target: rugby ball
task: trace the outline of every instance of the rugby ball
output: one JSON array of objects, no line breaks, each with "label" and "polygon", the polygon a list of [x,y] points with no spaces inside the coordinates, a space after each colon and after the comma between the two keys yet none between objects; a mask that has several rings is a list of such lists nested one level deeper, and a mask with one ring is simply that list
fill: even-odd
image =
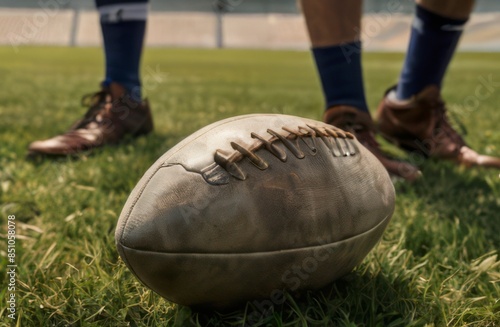
[{"label": "rugby ball", "polygon": [[374,156],[360,144],[352,134],[318,121],[292,116],[272,114],[257,114],[234,117],[214,123],[189,136],[162,156],[145,174],[132,192],[121,213],[115,235],[118,252],[127,266],[143,284],[170,301],[189,306],[220,308],[228,307],[250,299],[269,298],[280,292],[321,288],[349,272],[360,263],[379,240],[393,213],[395,197],[394,188],[386,170]]}]

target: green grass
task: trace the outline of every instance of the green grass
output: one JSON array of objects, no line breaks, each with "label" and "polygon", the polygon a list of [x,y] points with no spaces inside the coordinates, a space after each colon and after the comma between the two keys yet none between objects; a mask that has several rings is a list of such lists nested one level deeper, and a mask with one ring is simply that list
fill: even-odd
[{"label": "green grass", "polygon": [[[17,215],[17,326],[243,326],[254,312],[261,312],[258,302],[251,302],[231,312],[198,312],[167,302],[141,285],[118,258],[114,245],[114,228],[122,207],[131,189],[149,166],[163,153],[189,134],[209,123],[235,115],[260,112],[282,113],[321,119],[322,98],[313,63],[308,53],[271,51],[147,49],[143,65],[145,93],[151,100],[155,117],[156,131],[151,135],[127,142],[119,147],[107,148],[76,160],[30,162],[25,159],[27,144],[36,139],[46,138],[63,131],[85,111],[78,103],[82,94],[96,90],[103,71],[100,49],[42,48],[25,47],[17,55],[9,48],[0,48],[0,202],[0,277],[0,324],[12,324],[7,317],[6,235],[8,215]],[[500,245],[500,181],[497,170],[466,170],[446,162],[419,162],[426,178],[412,185],[397,184],[397,209],[382,241],[351,274],[317,292],[309,292],[287,300],[258,317],[255,326],[500,326],[500,264],[497,256]],[[484,152],[500,154],[500,86],[496,85],[491,94],[474,111],[466,105],[480,83],[478,77],[491,75],[495,83],[500,82],[500,54],[459,54],[454,60],[443,91],[450,109],[467,127],[470,146]],[[396,82],[403,55],[369,53],[364,56],[367,97],[371,108],[375,108],[385,88]],[[384,147],[395,154],[405,154],[384,143]]]}]

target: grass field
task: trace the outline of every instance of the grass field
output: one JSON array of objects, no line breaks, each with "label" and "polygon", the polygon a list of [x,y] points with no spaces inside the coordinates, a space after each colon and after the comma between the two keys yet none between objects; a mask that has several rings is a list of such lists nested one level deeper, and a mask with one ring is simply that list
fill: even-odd
[{"label": "grass field", "polygon": [[[288,296],[285,303],[263,311],[262,302],[251,302],[232,312],[198,312],[167,302],[141,285],[118,258],[114,243],[114,228],[122,207],[132,188],[148,167],[163,153],[189,134],[209,123],[239,114],[273,112],[321,119],[323,98],[309,53],[268,51],[151,49],[146,51],[143,66],[145,93],[151,101],[157,127],[153,134],[73,160],[29,162],[25,158],[27,145],[35,139],[46,138],[63,131],[85,111],[78,102],[82,94],[96,90],[104,69],[100,49],[52,48],[25,48],[16,54],[9,48],[0,48],[0,213],[1,234],[0,251],[0,325],[15,325],[7,316],[7,216],[15,215],[17,237],[16,252],[16,326],[244,326],[253,313],[255,326],[500,326],[500,262],[497,256],[500,245],[500,180],[498,171],[467,170],[442,162],[419,162],[425,178],[412,185],[397,183],[397,210],[381,242],[352,273],[320,291],[306,293],[296,297]],[[451,111],[468,130],[467,139],[471,146],[483,152],[500,154],[500,54],[458,54],[453,63],[443,92]],[[403,57],[399,54],[370,54],[364,56],[367,96],[371,108],[375,108],[385,89],[396,81]],[[477,93],[481,78],[494,80],[488,95]],[[404,153],[383,142],[384,148],[404,158]]]}]

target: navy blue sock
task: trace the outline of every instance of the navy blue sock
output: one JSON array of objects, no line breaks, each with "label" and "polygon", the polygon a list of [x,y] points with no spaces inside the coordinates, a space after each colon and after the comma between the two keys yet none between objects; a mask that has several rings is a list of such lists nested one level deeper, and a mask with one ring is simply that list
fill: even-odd
[{"label": "navy blue sock", "polygon": [[433,85],[441,86],[444,75],[455,50],[462,33],[463,27],[468,19],[455,19],[447,18],[431,12],[417,5],[416,9],[416,13],[412,27],[410,41],[403,68],[400,77],[397,89],[397,98],[401,100],[407,99],[423,90],[426,86]]},{"label": "navy blue sock", "polygon": [[105,86],[112,82],[116,82],[122,85],[135,101],[140,101],[141,97],[141,86],[139,70],[140,62],[143,46],[147,14],[147,3],[139,0],[133,1],[122,0],[120,1],[102,1],[96,1],[101,17],[101,26],[103,38],[106,62],[106,78],[103,83]]},{"label": "navy blue sock", "polygon": [[353,106],[360,110],[368,112],[364,91],[361,63],[361,42],[357,41],[349,43],[325,47],[317,47],[312,49],[318,72],[320,77],[326,104],[326,109],[338,105],[346,105]]}]

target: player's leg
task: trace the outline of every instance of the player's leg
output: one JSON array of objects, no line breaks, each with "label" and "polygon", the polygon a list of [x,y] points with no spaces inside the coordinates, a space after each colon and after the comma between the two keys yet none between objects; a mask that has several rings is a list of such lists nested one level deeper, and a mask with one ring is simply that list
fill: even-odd
[{"label": "player's leg", "polygon": [[418,0],[416,7],[416,12],[412,28],[408,51],[398,84],[396,94],[399,100],[407,99],[423,90],[426,86],[435,85],[440,87],[447,67],[456,48],[464,27],[472,10],[473,0],[454,1],[432,0]]},{"label": "player's leg", "polygon": [[361,64],[361,51],[360,32],[362,0],[349,1],[333,0],[302,0],[301,4],[309,34],[312,47],[312,51],[321,80],[327,109],[339,105],[348,105],[367,113],[368,109],[365,98]]},{"label": "player's leg", "polygon": [[147,101],[142,101],[139,68],[143,45],[146,25],[148,6],[148,0],[96,0],[96,4],[100,14],[100,21],[103,38],[106,65],[105,78],[101,85],[102,90],[86,97],[87,104],[90,108],[83,118],[77,121],[67,132],[47,140],[33,142],[29,147],[30,154],[64,155],[74,154],[104,145],[118,142],[128,135],[134,136],[150,132],[153,127],[151,113]]},{"label": "player's leg", "polygon": [[360,39],[362,0],[349,1],[337,0],[300,0],[312,46],[312,51],[320,78],[325,98],[326,106],[324,121],[354,133],[360,142],[364,145],[378,158],[391,174],[410,180],[416,179],[420,173],[417,168],[407,163],[396,161],[389,158],[381,151],[374,137],[374,126],[366,103],[363,82],[361,62],[361,43]]},{"label": "player's leg", "polygon": [[378,110],[378,118],[380,130],[388,139],[410,151],[415,151],[430,157],[449,159],[468,166],[479,165],[500,167],[500,159],[480,155],[466,146],[464,141],[448,122],[445,105],[441,98],[440,92],[442,81],[466,23],[473,8],[474,0],[455,1],[451,0],[418,0],[415,17],[412,26],[408,50],[398,85],[389,89]]},{"label": "player's leg", "polygon": [[113,83],[117,83],[129,94],[136,100],[140,100],[141,96],[141,86],[139,72],[139,67],[143,46],[148,8],[148,0],[96,0],[96,5],[100,15],[100,20],[105,56],[105,71],[106,75],[103,85],[107,86]]}]

